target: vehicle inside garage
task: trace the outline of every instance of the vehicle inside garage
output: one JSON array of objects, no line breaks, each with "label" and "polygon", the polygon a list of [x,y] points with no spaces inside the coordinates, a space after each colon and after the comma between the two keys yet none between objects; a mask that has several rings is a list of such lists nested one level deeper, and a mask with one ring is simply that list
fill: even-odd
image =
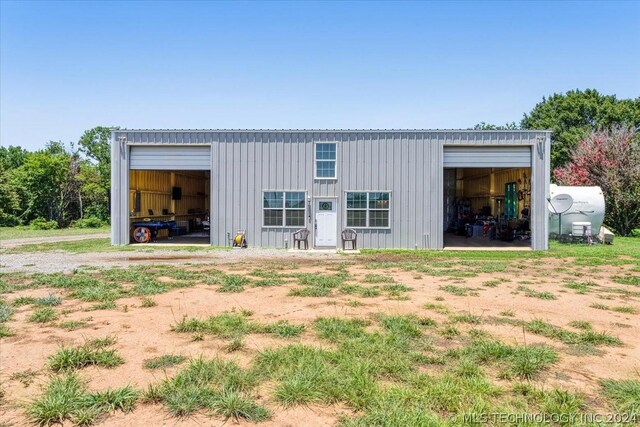
[{"label": "vehicle inside garage", "polygon": [[449,248],[458,247],[468,248],[479,247],[531,247],[531,237],[530,215],[531,209],[531,168],[515,167],[513,168],[445,168],[444,173],[444,246]]},{"label": "vehicle inside garage", "polygon": [[210,244],[209,207],[210,172],[195,170],[129,170],[129,202],[130,210],[129,215],[131,243],[167,243]]}]

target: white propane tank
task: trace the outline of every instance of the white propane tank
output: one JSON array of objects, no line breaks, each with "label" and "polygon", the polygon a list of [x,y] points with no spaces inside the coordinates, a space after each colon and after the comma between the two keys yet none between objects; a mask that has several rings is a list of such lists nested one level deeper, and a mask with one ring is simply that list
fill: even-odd
[{"label": "white propane tank", "polygon": [[[605,209],[605,205],[604,196],[600,187],[596,186],[559,186],[551,183],[550,188],[550,198],[562,194],[566,194],[571,196],[573,200],[571,207],[561,215],[561,226],[563,234],[570,234],[574,229],[574,224],[580,224],[576,229],[582,236],[585,224],[580,223],[590,223],[590,231],[597,236],[604,221]],[[551,203],[547,203],[549,212],[549,233],[558,233],[559,227],[559,216],[555,213],[554,208]]]}]

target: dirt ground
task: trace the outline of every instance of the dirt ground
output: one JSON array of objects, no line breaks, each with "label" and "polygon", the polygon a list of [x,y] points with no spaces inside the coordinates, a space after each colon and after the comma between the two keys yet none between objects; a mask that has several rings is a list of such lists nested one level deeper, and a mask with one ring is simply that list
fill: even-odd
[{"label": "dirt ground", "polygon": [[[85,311],[91,304],[67,297],[65,291],[53,288],[24,289],[5,295],[10,301],[21,296],[40,297],[49,293],[65,297],[56,310],[64,315],[57,321],[41,325],[26,321],[33,310],[30,306],[16,307],[14,317],[7,323],[16,335],[0,339],[0,379],[5,395],[0,411],[1,425],[21,426],[28,424],[24,408],[48,380],[47,359],[62,346],[79,345],[87,339],[113,336],[118,339],[114,347],[127,363],[111,369],[90,367],[82,370],[81,375],[89,380],[89,390],[98,390],[130,384],[141,390],[179,371],[180,366],[161,371],[143,368],[144,360],[165,354],[231,358],[246,366],[262,350],[287,344],[292,341],[261,334],[251,334],[246,337],[246,349],[230,354],[224,349],[229,341],[208,335],[201,341],[192,341],[190,334],[178,334],[171,329],[183,316],[203,318],[234,309],[253,311],[252,320],[263,322],[287,320],[292,323],[309,325],[319,316],[364,317],[377,313],[426,315],[439,323],[447,322],[451,314],[471,314],[483,319],[479,325],[458,325],[461,330],[480,329],[509,344],[545,343],[556,349],[561,358],[554,366],[534,381],[537,386],[573,390],[597,401],[600,379],[637,379],[640,365],[640,300],[638,287],[614,282],[613,278],[628,275],[633,265],[576,266],[570,258],[514,261],[502,272],[480,273],[474,277],[435,276],[394,266],[372,269],[369,258],[363,256],[296,259],[277,271],[282,274],[308,272],[333,275],[337,266],[350,273],[349,283],[362,283],[365,275],[371,273],[385,275],[412,288],[405,299],[392,299],[383,295],[367,298],[336,292],[326,297],[295,297],[287,294],[297,286],[294,278],[283,285],[270,287],[248,287],[240,293],[220,293],[215,287],[201,283],[152,296],[157,305],[150,308],[141,307],[141,297],[118,299],[116,309]],[[570,352],[568,346],[558,341],[523,331],[523,326],[495,320],[505,317],[505,311],[513,319],[526,322],[538,318],[565,329],[571,321],[589,321],[595,331],[605,331],[621,340],[623,345],[598,347],[596,355]],[[326,426],[336,424],[340,415],[352,413],[350,409],[340,406],[302,406],[287,408],[274,402],[266,385],[259,400],[272,410],[273,416],[264,426]],[[115,412],[99,424],[113,426],[185,426],[224,425],[223,419],[201,414],[186,418],[172,417],[161,404],[139,403],[132,413]],[[256,268],[273,269],[273,260],[261,257],[231,263],[199,260],[197,265],[190,265],[185,254],[177,253],[171,264],[182,264],[185,271],[197,271],[213,267],[226,273],[245,274]],[[568,281],[587,281],[597,284],[595,290],[580,294],[565,286]],[[310,326],[294,341],[321,346],[328,345],[316,338]],[[61,321],[80,320],[88,322],[88,327],[67,332],[58,326]],[[550,292],[557,297],[551,300],[528,296],[521,290],[523,286],[533,290]],[[455,295],[440,288],[448,284],[471,289],[471,295]],[[590,307],[594,304],[633,307],[635,314]],[[16,375],[29,370],[35,372],[32,383],[21,382]],[[455,347],[458,341],[437,338],[435,343],[442,348]],[[445,305],[447,313],[426,309],[425,304]],[[467,268],[461,261],[456,268],[463,271]]]}]

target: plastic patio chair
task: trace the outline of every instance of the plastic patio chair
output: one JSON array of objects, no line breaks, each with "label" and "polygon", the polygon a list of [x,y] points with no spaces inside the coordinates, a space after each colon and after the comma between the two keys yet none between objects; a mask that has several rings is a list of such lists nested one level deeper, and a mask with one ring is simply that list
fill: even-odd
[{"label": "plastic patio chair", "polygon": [[349,229],[349,228],[342,231],[342,242],[343,250],[346,250],[346,244],[347,242],[351,242],[351,249],[356,251],[357,247],[357,234],[355,230],[353,229]]},{"label": "plastic patio chair", "polygon": [[294,248],[297,242],[297,245],[298,249],[300,249],[301,242],[304,242],[304,246],[305,250],[308,249],[308,237],[310,233],[308,229],[304,228],[306,229],[300,229],[294,232],[293,235],[293,244]]}]

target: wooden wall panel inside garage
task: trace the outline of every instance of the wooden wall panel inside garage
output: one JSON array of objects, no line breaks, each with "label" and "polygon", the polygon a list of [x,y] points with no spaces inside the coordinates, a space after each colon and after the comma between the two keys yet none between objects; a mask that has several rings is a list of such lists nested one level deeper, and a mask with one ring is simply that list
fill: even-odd
[{"label": "wooden wall panel inside garage", "polygon": [[[153,216],[161,216],[164,208],[178,216],[188,214],[189,210],[195,210],[203,213],[209,210],[209,172],[187,171],[171,171],[131,170],[130,176],[129,205],[133,211],[135,204],[135,192],[140,191],[140,212],[135,214],[135,218],[152,217],[149,213],[150,208],[153,212]],[[180,187],[182,194],[180,200],[172,200],[172,187]]]}]

